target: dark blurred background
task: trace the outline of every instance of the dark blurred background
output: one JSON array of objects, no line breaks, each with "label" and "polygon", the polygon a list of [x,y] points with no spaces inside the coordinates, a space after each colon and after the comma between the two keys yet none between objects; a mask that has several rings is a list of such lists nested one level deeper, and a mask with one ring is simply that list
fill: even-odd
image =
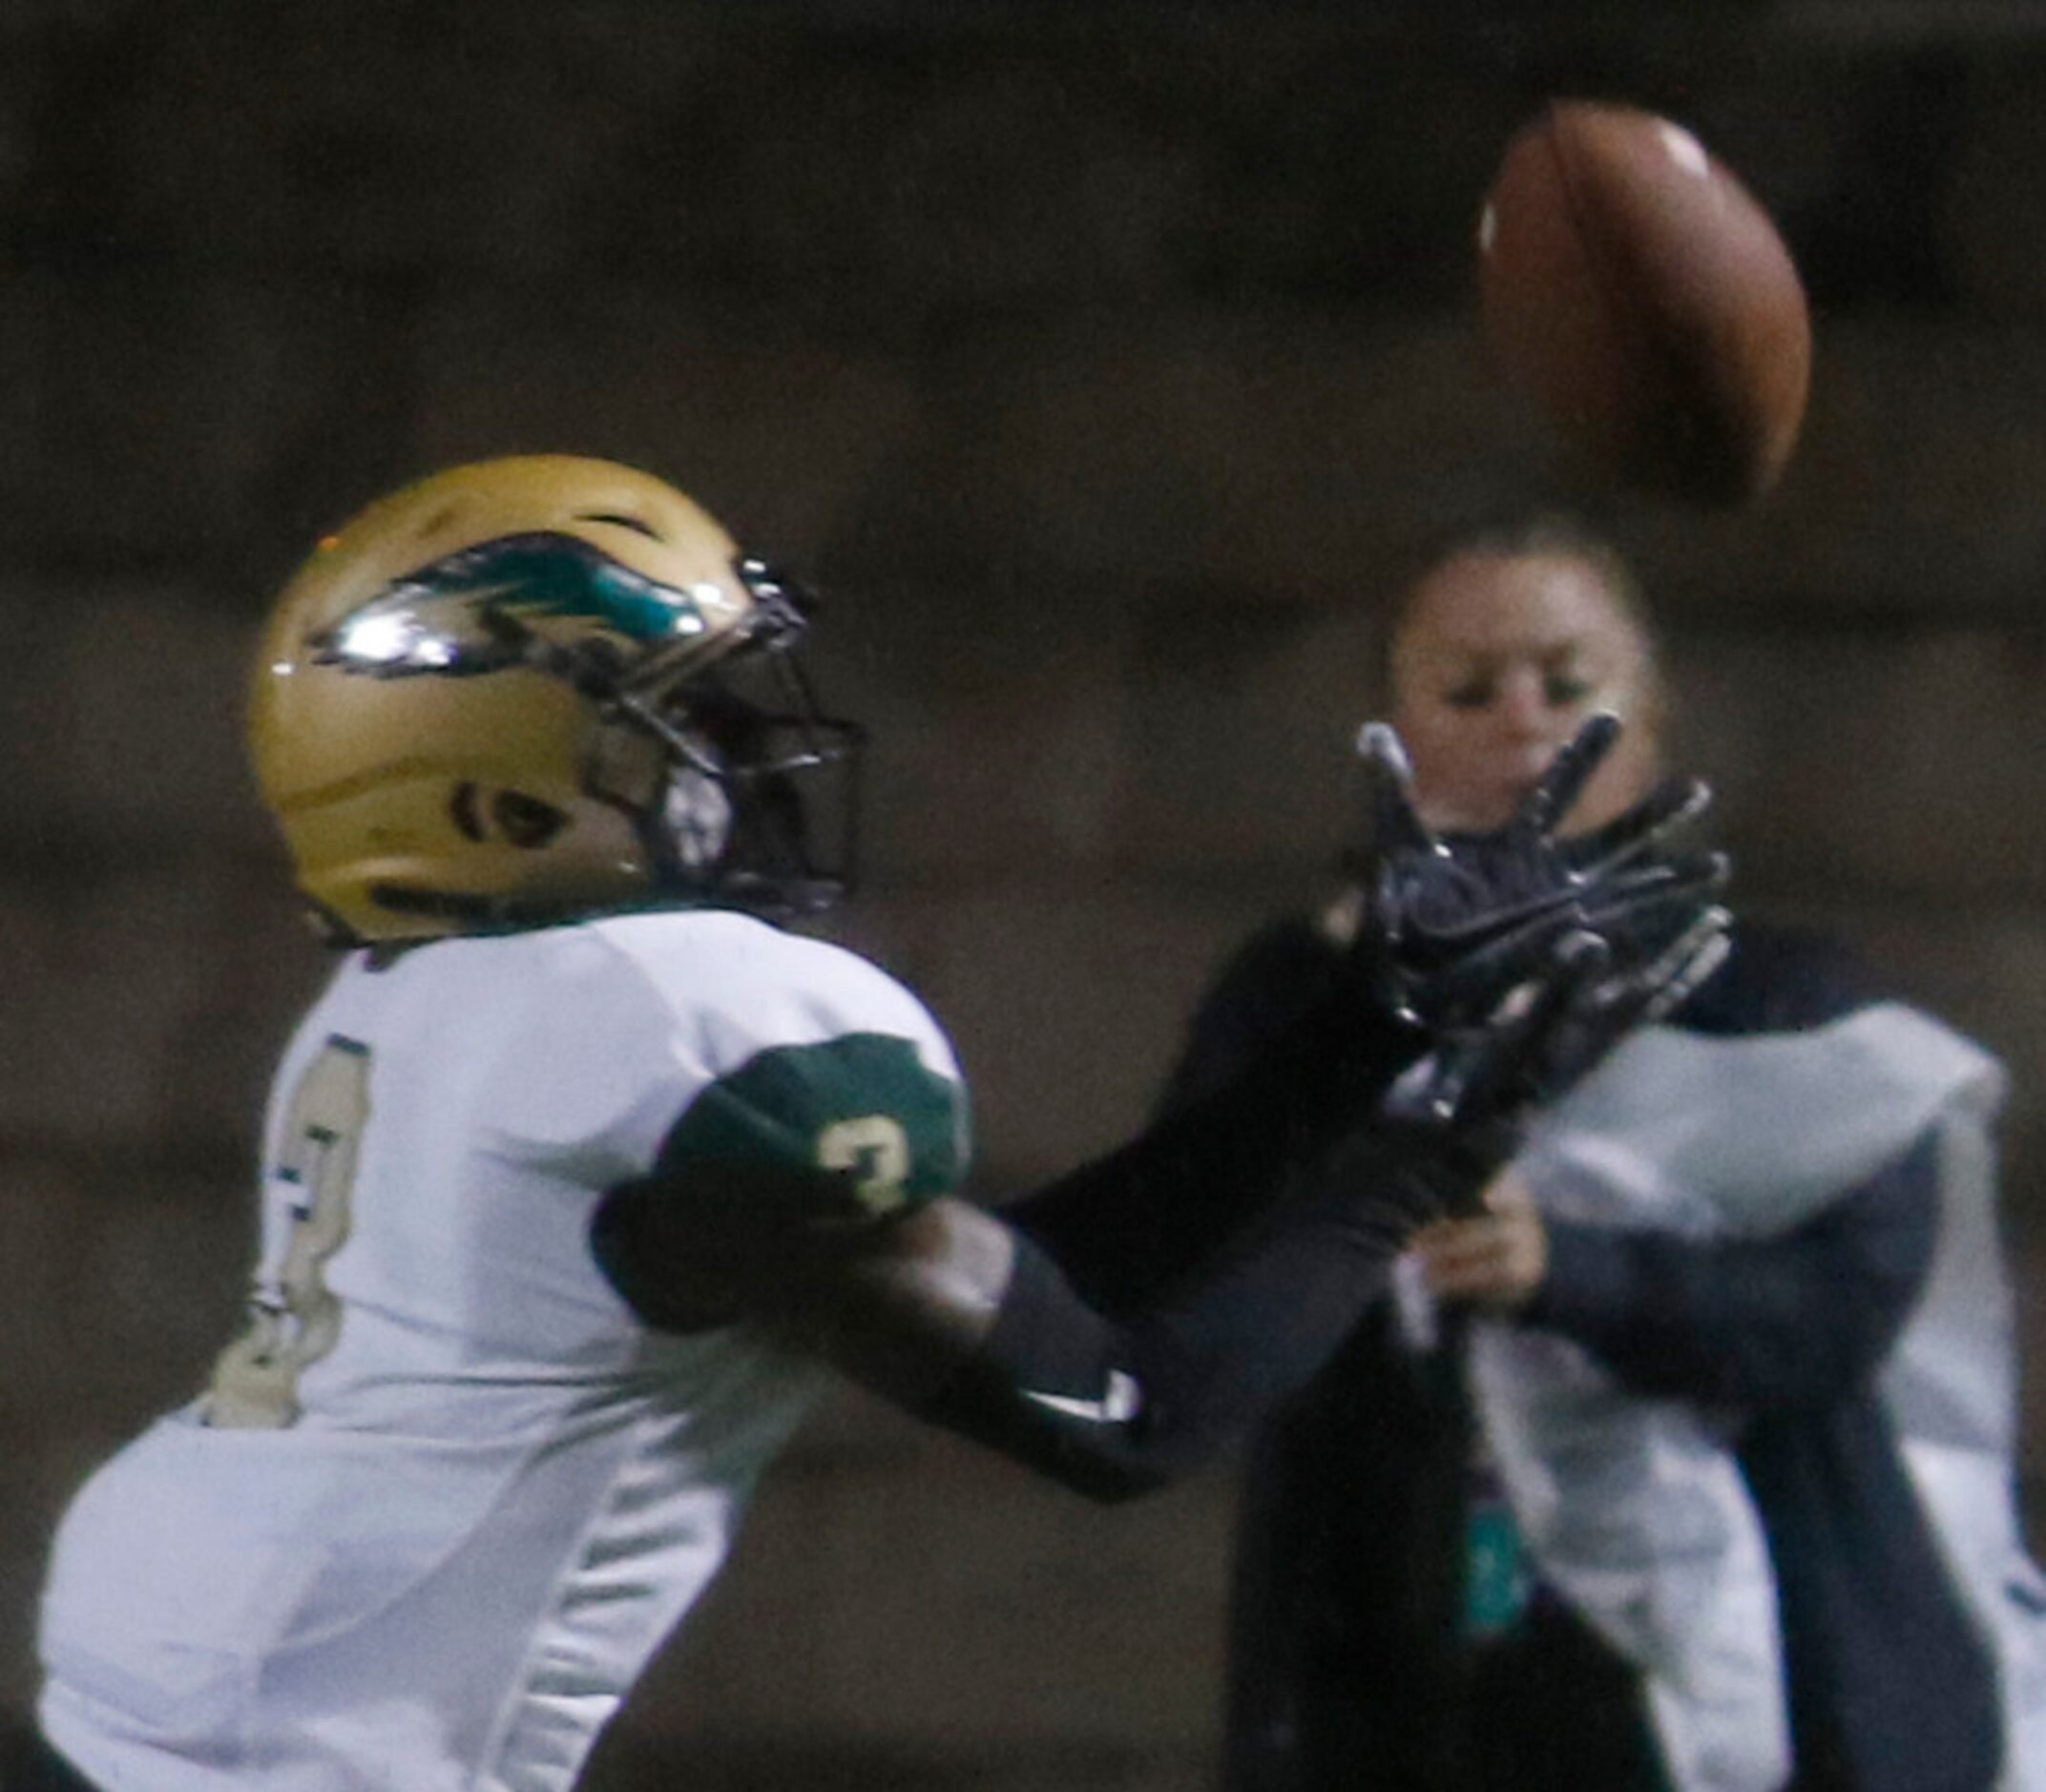
[{"label": "dark blurred background", "polygon": [[[1837,926],[2012,1063],[2010,1228],[2033,1262],[2046,1241],[2046,7],[1944,0],[1561,4],[1013,4],[9,0],[0,9],[0,1709],[27,1707],[31,1596],[52,1516],[90,1463],[196,1381],[230,1324],[247,1261],[248,1152],[268,1059],[322,971],[242,768],[239,716],[254,623],[306,541],[373,493],[440,463],[503,451],[568,448],[645,463],[825,588],[825,693],[874,728],[866,898],[841,930],[920,988],[953,1031],[977,1092],[983,1194],[993,1200],[1116,1138],[1142,1115],[1212,957],[1259,915],[1315,895],[1352,820],[1347,763],[1390,570],[1441,525],[1540,490],[1596,507],[1640,560],[1669,633],[1688,760],[1716,779],[1746,906]],[[847,1397],[781,1469],[720,1588],[604,1748],[592,1786],[1183,1789],[1203,1783],[1215,1722],[1229,1469],[1146,1505],[1102,1513]],[[1472,236],[1480,194],[1510,131],[1555,94],[1632,99],[1691,124],[1779,216],[1808,280],[1819,335],[1814,403],[1801,456],[1772,502],[1739,517],[1607,501],[1487,370],[1472,326]],[[2029,1499],[2046,1511],[2046,1394],[2032,1394]]]}]

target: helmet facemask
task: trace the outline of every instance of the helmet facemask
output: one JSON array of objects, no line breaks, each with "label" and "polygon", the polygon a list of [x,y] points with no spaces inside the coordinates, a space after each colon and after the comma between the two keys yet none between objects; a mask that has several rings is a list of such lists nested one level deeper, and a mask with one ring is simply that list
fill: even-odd
[{"label": "helmet facemask", "polygon": [[759,560],[741,556],[734,570],[756,602],[754,611],[717,656],[658,653],[621,674],[599,708],[617,724],[659,744],[662,757],[658,789],[636,802],[594,774],[591,794],[624,804],[635,814],[659,887],[773,913],[810,913],[828,908],[849,892],[856,846],[858,761],[865,740],[856,723],[825,716],[800,655],[813,598]]}]

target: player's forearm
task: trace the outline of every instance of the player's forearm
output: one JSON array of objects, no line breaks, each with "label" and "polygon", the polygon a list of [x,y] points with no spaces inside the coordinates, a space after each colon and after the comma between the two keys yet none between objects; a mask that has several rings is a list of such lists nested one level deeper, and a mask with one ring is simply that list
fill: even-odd
[{"label": "player's forearm", "polygon": [[1387,1133],[1356,1134],[1288,1175],[1286,1197],[1257,1225],[1243,1229],[1184,1290],[1114,1316],[1102,1311],[1057,1256],[986,1211],[949,1197],[858,1226],[785,1233],[777,1251],[672,1222],[681,1209],[650,1184],[620,1190],[603,1203],[592,1227],[592,1249],[614,1284],[650,1324],[681,1331],[744,1321],[824,1361],[892,1403],[991,1447],[1093,1497],[1115,1499],[1144,1491],[1195,1465],[1314,1374],[1382,1290],[1389,1264],[1415,1224],[1485,1173],[1481,1163],[1445,1167],[1439,1151]]},{"label": "player's forearm", "polygon": [[1023,1238],[1013,1240],[1012,1271],[986,1337],[932,1393],[908,1404],[922,1416],[976,1440],[1093,1498],[1116,1500],[1145,1492],[1199,1466],[1319,1371],[1385,1288],[1391,1262],[1417,1221],[1437,1210],[1441,1181],[1415,1175],[1405,1148],[1356,1141],[1326,1160],[1277,1215],[1175,1301],[1117,1319],[1091,1306],[1054,1256]]},{"label": "player's forearm", "polygon": [[1180,1284],[1281,1199],[1301,1166],[1324,1155],[1339,1136],[1367,1119],[1384,1090],[1428,1043],[1420,1031],[1372,1012],[1359,989],[1338,988],[1264,1048],[1239,1074],[1156,1120],[1132,1141],[1003,1209],[1003,1218],[1050,1252],[1090,1302],[1109,1312],[1132,1311]]}]

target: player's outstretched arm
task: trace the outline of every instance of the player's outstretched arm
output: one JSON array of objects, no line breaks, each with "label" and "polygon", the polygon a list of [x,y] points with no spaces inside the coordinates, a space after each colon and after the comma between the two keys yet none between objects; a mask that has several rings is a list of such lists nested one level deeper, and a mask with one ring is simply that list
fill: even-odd
[{"label": "player's outstretched arm", "polygon": [[[1283,1190],[1180,1287],[1113,1314],[1087,1299],[1058,1254],[1006,1221],[951,1196],[859,1220],[826,1173],[798,1165],[682,1190],[653,1179],[617,1191],[599,1207],[592,1245],[615,1285],[650,1323],[688,1331],[741,1320],[763,1327],[916,1415],[975,1439],[1092,1497],[1116,1500],[1154,1489],[1198,1464],[1315,1374],[1383,1291],[1392,1262],[1417,1225],[1472,1201],[1509,1146],[1493,1130],[1389,1119],[1353,1128],[1311,1159],[1287,1166]],[[1561,1023],[1610,983],[1606,953],[1585,953],[1576,934],[1559,943],[1533,1011]],[[1501,1030],[1495,1037],[1515,1055],[1542,1049],[1547,1033]]]},{"label": "player's outstretched arm", "polygon": [[[1407,1141],[1389,1137],[1382,1153],[1352,1144],[1330,1154],[1264,1223],[1235,1242],[1194,1285],[1143,1310],[1114,1319],[1087,1302],[1054,1256],[995,1216],[950,1196],[856,1225],[781,1223],[775,1237],[746,1236],[731,1220],[766,1192],[759,1184],[732,1203],[675,1198],[650,1183],[618,1191],[601,1206],[593,1233],[594,1250],[615,1285],[650,1323],[685,1331],[743,1320],[821,1359],[904,1409],[977,1440],[1095,1498],[1139,1494],[1200,1461],[1260,1412],[1311,1377],[1383,1286],[1388,1266],[1415,1224],[1438,1211],[1440,1180],[1409,1175]],[[772,1194],[784,1217],[807,1204],[794,1175]],[[835,1206],[834,1191],[819,1186],[806,1199],[820,1213]],[[715,1205],[726,1210],[723,1223],[705,1219]]]},{"label": "player's outstretched arm", "polygon": [[[1192,1465],[1312,1376],[1382,1291],[1391,1262],[1418,1223],[1471,1201],[1512,1145],[1499,1122],[1578,1073],[1702,963],[1723,918],[1708,902],[1718,870],[1681,871],[1648,851],[1660,811],[1585,859],[1559,848],[1550,830],[1611,728],[1565,761],[1506,832],[1457,850],[1412,827],[1385,874],[1374,975],[1388,980],[1412,1044],[1388,1095],[1386,1060],[1367,1054],[1344,1073],[1372,1078],[1378,1119],[1362,1104],[1331,1108],[1345,1122],[1288,1152],[1262,1109],[1284,1111],[1301,1085],[1248,1080],[1013,1210],[1014,1221],[947,1196],[876,1215],[852,1198],[843,1177],[800,1159],[655,1175],[606,1198],[594,1223],[593,1247],[616,1286],[650,1323],[686,1331],[742,1321],[766,1327],[896,1403],[1098,1498],[1139,1493]],[[1236,1125],[1264,1128],[1257,1151],[1231,1150]],[[1168,1270],[1113,1267],[1143,1260],[1146,1242]],[[807,1135],[771,1115],[762,1134]]]}]

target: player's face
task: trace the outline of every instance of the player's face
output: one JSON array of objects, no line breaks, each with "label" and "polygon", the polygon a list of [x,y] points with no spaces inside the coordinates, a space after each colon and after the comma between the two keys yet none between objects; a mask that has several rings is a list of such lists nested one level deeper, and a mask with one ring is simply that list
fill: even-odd
[{"label": "player's face", "polygon": [[1619,715],[1625,730],[1568,819],[1572,832],[1600,825],[1646,792],[1657,772],[1657,701],[1650,655],[1636,624],[1614,598],[1596,566],[1564,552],[1524,553],[1458,553],[1433,567],[1415,590],[1391,655],[1394,722],[1412,759],[1416,801],[1424,819],[1438,829],[1481,829],[1499,825],[1585,719],[1602,708]]}]

